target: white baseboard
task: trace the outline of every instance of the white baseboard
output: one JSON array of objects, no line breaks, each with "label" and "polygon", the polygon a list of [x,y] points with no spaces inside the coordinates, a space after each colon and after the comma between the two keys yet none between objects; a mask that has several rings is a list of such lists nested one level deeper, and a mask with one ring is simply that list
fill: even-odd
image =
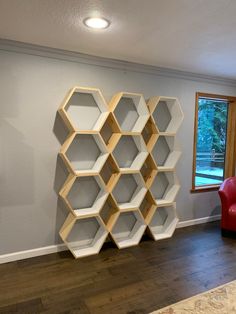
[{"label": "white baseboard", "polygon": [[0,256],[0,264],[29,258],[34,257],[45,255],[53,253],[56,253],[61,251],[68,250],[68,248],[63,244],[59,244],[57,245],[53,245],[39,248],[22,251],[12,253],[1,255]]},{"label": "white baseboard", "polygon": [[[62,244],[57,244],[59,245],[52,245],[50,246],[33,249],[22,251],[7,254],[1,255],[0,256],[0,264],[11,262],[24,259],[40,256],[63,251],[67,250],[67,249],[66,245]],[[220,220],[221,216],[222,215],[216,215],[214,216],[206,217],[185,221],[179,222],[177,226],[177,228],[181,228],[194,225],[201,224],[218,220]]]},{"label": "white baseboard", "polygon": [[204,217],[196,219],[184,221],[180,221],[177,226],[177,228],[181,228],[189,226],[201,224],[209,222],[217,221],[221,219],[221,215],[213,215],[215,216]]}]

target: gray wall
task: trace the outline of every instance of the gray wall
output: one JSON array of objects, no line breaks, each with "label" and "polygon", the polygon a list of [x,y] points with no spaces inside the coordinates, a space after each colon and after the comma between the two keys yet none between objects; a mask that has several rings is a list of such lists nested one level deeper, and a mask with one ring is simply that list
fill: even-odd
[{"label": "gray wall", "polygon": [[177,199],[177,209],[181,221],[219,214],[219,200],[216,192],[194,194],[190,194],[191,182],[193,132],[195,92],[197,91],[230,95],[236,95],[236,88],[228,86],[140,73],[96,66],[12,52],[0,51],[0,58],[0,165],[0,254],[4,254],[24,250],[51,245],[59,242],[58,231],[66,217],[66,210],[58,199],[57,192],[66,176],[65,169],[57,157],[60,146],[66,134],[60,119],[56,114],[58,108],[68,90],[75,85],[87,86],[100,88],[108,102],[113,94],[120,91],[141,92],[146,98],[155,95],[177,96],[181,102],[185,117],[184,122],[179,132],[179,138],[183,152],[181,160],[178,164],[177,171],[182,187]]}]

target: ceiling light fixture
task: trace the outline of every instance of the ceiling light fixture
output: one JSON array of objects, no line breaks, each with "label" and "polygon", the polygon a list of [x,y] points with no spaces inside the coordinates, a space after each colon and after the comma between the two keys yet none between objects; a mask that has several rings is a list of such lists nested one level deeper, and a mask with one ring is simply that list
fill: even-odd
[{"label": "ceiling light fixture", "polygon": [[96,17],[97,18],[90,17],[88,18],[87,18],[83,21],[86,26],[93,29],[103,29],[107,28],[110,24],[110,20],[109,22],[108,20],[104,18],[100,18]]}]

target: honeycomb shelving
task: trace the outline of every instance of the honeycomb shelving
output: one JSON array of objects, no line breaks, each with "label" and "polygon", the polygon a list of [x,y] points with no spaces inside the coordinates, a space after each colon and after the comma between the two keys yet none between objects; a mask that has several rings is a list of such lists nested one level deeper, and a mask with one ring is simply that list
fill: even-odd
[{"label": "honeycomb shelving", "polygon": [[109,106],[110,109],[113,113],[120,127],[121,131],[128,132],[142,132],[143,129],[149,117],[149,111],[145,101],[143,95],[139,94],[127,93],[122,92],[113,96]]},{"label": "honeycomb shelving", "polygon": [[175,135],[183,120],[183,113],[181,107],[177,98],[169,97],[161,97],[157,96],[149,99],[148,104],[149,109],[152,117],[155,122],[156,125],[159,132],[160,133],[164,133],[171,134]]},{"label": "honeycomb shelving", "polygon": [[171,171],[166,171],[164,172],[158,172],[150,188],[150,192],[151,192],[153,197],[155,200],[157,205],[161,205],[173,203],[178,192],[180,188],[180,186],[175,173]]},{"label": "honeycomb shelving", "polygon": [[157,140],[155,144],[153,146],[151,153],[154,160],[158,168],[158,170],[162,170],[161,171],[174,169],[181,155],[181,152],[176,142],[175,136],[168,136],[160,135]]},{"label": "honeycomb shelving", "polygon": [[122,173],[117,181],[117,182],[112,191],[112,194],[114,198],[117,203],[120,210],[125,210],[131,208],[138,208],[140,205],[144,197],[147,190],[145,183],[143,180],[142,176],[138,172],[136,173]]},{"label": "honeycomb shelving", "polygon": [[134,210],[132,210],[122,211],[116,221],[112,229],[111,230],[111,234],[112,238],[118,247],[119,248],[124,248],[136,245],[139,243],[142,236],[146,228],[146,225],[138,209]]},{"label": "honeycomb shelving", "polygon": [[157,207],[148,225],[148,228],[149,232],[154,239],[154,240],[158,240],[168,238],[172,236],[175,229],[179,220],[177,216],[175,203],[171,204],[172,205],[161,207]]},{"label": "honeycomb shelving", "polygon": [[78,87],[74,87],[69,93],[61,106],[58,111],[66,125],[70,131],[81,131],[92,130],[99,131],[101,126],[105,121],[109,113],[107,105],[105,100],[99,89],[91,88]]},{"label": "honeycomb shelving", "polygon": [[109,155],[105,144],[102,139],[100,135],[95,133],[89,134],[77,133],[73,133],[65,142],[62,147],[60,153],[61,158],[63,159],[68,169],[75,174],[99,173]]},{"label": "honeycomb shelving", "polygon": [[100,211],[100,216],[106,226],[108,230],[111,230],[119,215],[119,209],[112,195],[109,195],[105,203]]},{"label": "honeycomb shelving", "polygon": [[157,174],[157,167],[155,162],[152,156],[153,155],[148,155],[140,171],[146,184],[146,185],[148,189],[151,185]]},{"label": "honeycomb shelving", "polygon": [[147,191],[147,192],[143,200],[140,205],[140,211],[144,219],[147,224],[149,223],[157,207],[154,199],[150,191]]},{"label": "honeycomb shelving", "polygon": [[67,218],[60,231],[60,235],[63,240],[67,245],[70,251],[71,251],[75,258],[82,257],[90,255],[97,254],[100,250],[107,237],[108,232],[103,222],[99,216],[85,217],[79,218],[81,219],[77,219],[70,213]]},{"label": "honeycomb shelving", "polygon": [[139,244],[145,230],[155,240],[163,239],[172,235],[178,222],[175,204],[175,198],[179,190],[180,186],[175,173],[175,168],[181,153],[176,141],[176,133],[183,119],[183,114],[177,98],[154,96],[146,103],[142,94],[123,92],[114,95],[108,106],[99,89],[76,86],[72,89],[58,110],[69,132],[69,136],[62,146],[59,154],[68,170],[69,175],[59,193],[68,211],[68,216],[60,231],[60,236],[74,256],[78,258],[98,253],[109,235],[119,249]]},{"label": "honeycomb shelving", "polygon": [[78,217],[95,214],[98,214],[100,210],[104,204],[109,194],[106,189],[105,185],[100,176],[96,175],[92,176],[88,175],[89,176],[71,176],[67,181],[65,186],[63,186],[59,194],[72,214]]},{"label": "honeycomb shelving", "polygon": [[158,130],[155,124],[155,123],[154,119],[150,116],[142,132],[142,136],[145,143],[149,152],[150,152],[152,148],[158,137]]},{"label": "honeycomb shelving", "polygon": [[107,148],[110,152],[112,150],[114,146],[117,142],[119,140],[121,131],[119,126],[113,114],[111,113],[110,112],[107,118],[102,126],[100,130],[100,134],[102,137],[104,141],[107,146]]},{"label": "honeycomb shelving", "polygon": [[140,170],[144,162],[148,155],[147,149],[145,144],[141,136],[139,135],[122,135],[116,145],[112,153],[120,169],[124,171],[129,170]]}]

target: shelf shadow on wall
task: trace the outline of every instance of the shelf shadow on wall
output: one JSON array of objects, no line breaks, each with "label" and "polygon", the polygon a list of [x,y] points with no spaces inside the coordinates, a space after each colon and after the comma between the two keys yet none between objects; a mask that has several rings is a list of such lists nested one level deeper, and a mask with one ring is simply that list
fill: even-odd
[{"label": "shelf shadow on wall", "polygon": [[64,143],[67,138],[69,134],[69,132],[64,123],[61,117],[57,111],[53,128],[53,132],[55,135],[57,139],[61,145]]},{"label": "shelf shadow on wall", "polygon": [[34,188],[35,184],[34,177],[34,149],[25,142],[24,135],[20,132],[8,122],[5,120],[0,120],[0,127],[1,130],[0,135],[1,148],[0,167],[0,193],[1,205],[9,207],[11,206],[30,205],[34,203]]},{"label": "shelf shadow on wall", "polygon": [[[60,199],[59,193],[69,174],[69,173],[62,160],[59,155],[57,156],[56,165],[54,183],[54,190],[58,196],[57,203],[55,229],[55,243],[62,243],[62,241],[59,235],[59,231],[65,220],[69,212],[61,198]],[[64,143],[67,138],[69,134],[69,132],[64,123],[61,117],[57,111],[55,118],[53,129],[53,133],[54,133],[57,139],[61,146]]]}]

